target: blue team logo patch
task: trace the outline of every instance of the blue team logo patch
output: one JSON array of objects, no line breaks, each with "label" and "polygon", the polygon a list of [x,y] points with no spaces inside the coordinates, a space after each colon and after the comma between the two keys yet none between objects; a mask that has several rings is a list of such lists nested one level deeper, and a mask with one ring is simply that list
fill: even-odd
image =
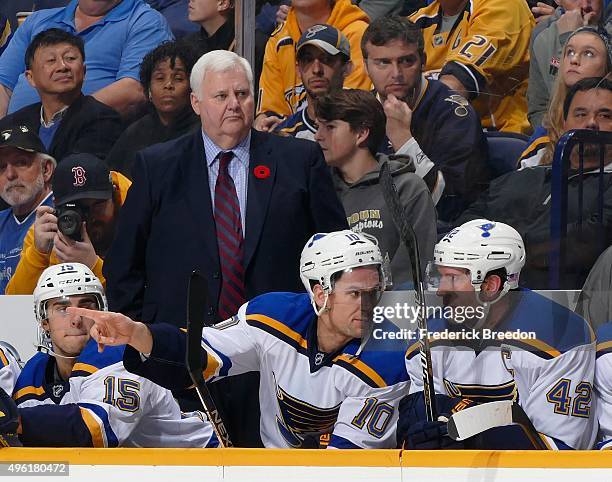
[{"label": "blue team logo patch", "polygon": [[480,235],[485,238],[491,236],[490,230],[491,230],[495,227],[495,223],[488,223],[478,226],[478,227],[484,232]]},{"label": "blue team logo patch", "polygon": [[312,247],[315,242],[320,239],[326,236],[324,235],[326,234],[317,234],[313,235],[308,244],[308,248]]}]

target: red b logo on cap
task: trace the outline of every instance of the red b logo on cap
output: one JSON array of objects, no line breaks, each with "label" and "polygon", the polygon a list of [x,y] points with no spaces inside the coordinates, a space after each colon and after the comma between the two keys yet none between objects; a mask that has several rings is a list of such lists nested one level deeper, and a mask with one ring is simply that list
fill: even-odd
[{"label": "red b logo on cap", "polygon": [[81,187],[85,185],[86,181],[86,175],[85,177],[86,172],[84,168],[80,166],[77,166],[72,168],[72,172],[74,176],[74,181],[73,185],[76,187]]}]

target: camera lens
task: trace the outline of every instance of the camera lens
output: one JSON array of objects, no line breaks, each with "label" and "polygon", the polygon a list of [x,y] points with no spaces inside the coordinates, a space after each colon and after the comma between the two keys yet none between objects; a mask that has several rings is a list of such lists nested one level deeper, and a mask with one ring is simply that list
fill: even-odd
[{"label": "camera lens", "polygon": [[83,217],[78,206],[68,203],[57,208],[58,228],[61,233],[77,241],[81,241],[81,226],[83,219]]}]

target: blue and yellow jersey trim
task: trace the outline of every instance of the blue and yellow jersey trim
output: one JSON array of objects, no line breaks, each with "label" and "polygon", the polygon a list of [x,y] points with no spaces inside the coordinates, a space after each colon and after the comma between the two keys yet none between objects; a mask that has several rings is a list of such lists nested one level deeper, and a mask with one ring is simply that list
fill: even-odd
[{"label": "blue and yellow jersey trim", "polygon": [[77,360],[71,373],[71,377],[78,377],[76,376],[86,377],[105,367],[110,366],[122,361],[125,346],[107,346],[103,352],[99,353],[96,341],[91,339],[82,351]]},{"label": "blue and yellow jersey trim", "polygon": [[80,410],[82,419],[91,435],[92,444],[94,448],[116,447],[120,444],[110,424],[108,414],[105,409],[98,405],[90,403],[78,403]]},{"label": "blue and yellow jersey trim", "polygon": [[306,355],[308,346],[307,341],[301,334],[295,331],[283,323],[275,319],[265,315],[259,314],[250,314],[246,316],[247,323],[251,326],[259,328],[276,337],[295,348],[299,352]]},{"label": "blue and yellow jersey trim", "polygon": [[598,343],[596,346],[596,357],[598,358],[604,355],[608,354],[612,354],[612,341],[604,341],[606,342]]},{"label": "blue and yellow jersey trim", "polygon": [[530,158],[534,156],[538,151],[546,147],[550,143],[550,139],[547,134],[537,138],[532,141],[529,145],[522,153],[519,158],[519,163],[524,159]]},{"label": "blue and yellow jersey trim", "polygon": [[347,354],[342,354],[333,359],[336,365],[345,369],[353,374],[370,386],[374,388],[383,388],[388,386],[386,382],[381,375],[367,364],[355,356]]},{"label": "blue and yellow jersey trim", "polygon": [[9,365],[9,361],[4,352],[1,348],[0,351],[0,362],[3,368]]},{"label": "blue and yellow jersey trim", "polygon": [[16,404],[19,405],[29,400],[33,400],[42,401],[48,398],[50,398],[43,386],[26,386],[16,390],[13,394],[13,398]]},{"label": "blue and yellow jersey trim", "polygon": [[42,401],[49,397],[44,388],[46,367],[51,355],[41,352],[37,352],[26,364],[23,368],[15,384],[13,392],[13,398],[17,405],[31,399]]},{"label": "blue and yellow jersey trim", "polygon": [[307,340],[307,331],[315,316],[308,294],[280,293],[270,293],[256,297],[248,303],[246,314],[246,321],[249,325],[265,331],[295,348],[298,352],[305,354],[308,347]]},{"label": "blue and yellow jersey trim", "polygon": [[[503,345],[517,346],[545,359],[556,358],[564,353],[580,346],[595,344],[595,335],[589,324],[580,316],[563,306],[543,296],[526,289],[522,289],[518,292],[510,292],[517,296],[521,296],[520,300],[514,311],[510,316],[510,320],[500,329],[512,331],[519,330],[523,332],[535,332],[537,338],[533,340],[506,340]],[[539,314],[537,323],[533,322],[534,313]]]}]

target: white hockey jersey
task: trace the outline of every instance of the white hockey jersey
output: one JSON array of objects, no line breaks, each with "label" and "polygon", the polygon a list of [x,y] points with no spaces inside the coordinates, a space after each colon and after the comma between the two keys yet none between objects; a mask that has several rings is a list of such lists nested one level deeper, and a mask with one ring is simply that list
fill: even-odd
[{"label": "white hockey jersey", "polygon": [[[435,392],[453,397],[467,398],[480,403],[499,400],[516,400],[521,405],[546,444],[553,448],[591,449],[596,437],[596,424],[591,401],[595,364],[595,340],[591,329],[582,318],[560,305],[528,290],[510,293],[516,303],[512,311],[495,331],[500,332],[535,334],[535,340],[486,340],[482,331],[480,341],[450,341],[436,340],[431,343]],[[407,365],[411,382],[410,393],[423,391],[422,373],[417,342],[407,352]],[[460,331],[468,327],[438,320],[431,320],[428,327],[430,332]]]},{"label": "white hockey jersey", "polygon": [[1,348],[0,349],[0,386],[8,395],[12,394],[15,385],[21,371],[21,368],[13,356],[9,353]]},{"label": "white hockey jersey", "polygon": [[125,370],[122,360],[125,347],[106,347],[103,353],[98,353],[97,344],[91,339],[77,359],[68,382],[63,382],[55,376],[56,366],[53,356],[39,352],[26,363],[18,379],[12,396],[19,407],[22,427],[20,438],[26,446],[162,447],[216,447],[218,442],[211,425],[199,412],[182,414],[170,391]]},{"label": "white hockey jersey", "polygon": [[408,378],[403,360],[404,349],[387,346],[377,348],[374,340],[368,344],[359,356],[355,356],[359,346],[359,340],[354,340],[336,353],[326,355],[317,349],[316,320],[308,294],[270,293],[258,297],[241,307],[236,316],[203,331],[203,346],[207,351],[209,360],[204,376],[209,379],[254,371],[260,371],[261,438],[266,447],[289,448],[316,447],[329,434],[329,448],[394,448],[399,400],[408,392]]},{"label": "white hockey jersey", "polygon": [[598,448],[608,450],[612,450],[612,381],[611,377],[612,369],[612,322],[608,322],[600,327],[597,332],[597,347],[595,377],[595,391],[596,409],[599,426],[599,441]]}]

